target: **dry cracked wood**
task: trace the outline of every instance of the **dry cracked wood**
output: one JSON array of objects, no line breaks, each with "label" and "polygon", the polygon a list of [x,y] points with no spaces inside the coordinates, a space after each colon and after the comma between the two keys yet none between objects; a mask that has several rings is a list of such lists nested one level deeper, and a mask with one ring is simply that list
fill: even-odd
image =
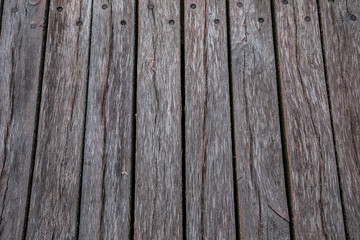
[{"label": "dry cracked wood", "polygon": [[339,0],[337,1],[320,1],[320,7],[322,19],[322,25],[324,41],[325,59],[326,59],[333,120],[337,153],[340,171],[340,178],[342,182],[342,187],[345,209],[349,234],[350,239],[360,239],[360,170],[360,94],[360,73],[359,69],[360,61],[360,2],[356,0]]},{"label": "dry cracked wood", "polygon": [[29,217],[27,232],[27,239],[69,239],[76,236],[79,189],[85,109],[87,76],[89,38],[91,5],[84,1],[51,1],[50,5],[49,22],[46,49],[44,76],[41,97],[38,138],[37,143]]},{"label": "dry cracked wood", "polygon": [[289,221],[281,143],[277,88],[276,67],[275,62],[270,2],[266,0],[245,1],[240,5],[237,0],[232,0],[230,4],[231,49],[234,110],[237,170],[237,180],[240,217],[241,235],[242,239],[290,239]]},{"label": "dry cracked wood", "polygon": [[136,162],[135,169],[136,173],[135,188],[135,239],[182,239],[183,234],[182,217],[182,160],[181,127],[181,87],[180,64],[180,1],[165,1],[157,0],[155,1],[139,1],[139,28],[137,78],[137,109],[136,132]]},{"label": "dry cracked wood", "polygon": [[186,187],[187,239],[236,239],[233,169],[230,117],[230,100],[227,43],[226,7],[225,1],[205,0],[185,1],[185,84],[185,110],[186,170]]},{"label": "dry cracked wood", "polygon": [[283,4],[281,0],[276,0],[275,6],[276,10],[277,32],[281,83],[285,114],[287,149],[290,168],[290,173],[294,219],[295,237],[299,239],[319,239],[330,238],[343,239],[345,234],[339,190],[339,186],[330,117],[321,47],[321,41],[318,17],[317,5],[315,0],[307,1],[296,0]]},{"label": "dry cracked wood", "polygon": [[89,82],[85,144],[80,227],[80,239],[116,239],[130,238],[131,208],[132,151],[133,102],[134,48],[135,44],[134,33],[134,1],[105,1],[94,0],[93,11]]},{"label": "dry cracked wood", "polygon": [[1,168],[0,181],[0,239],[21,239],[23,233],[29,182],[29,176],[33,154],[33,148],[35,131],[38,88],[39,84],[42,54],[43,28],[46,2],[44,1],[36,5],[28,4],[28,1],[18,0],[9,0],[4,2],[1,30],[0,47],[0,164]]}]

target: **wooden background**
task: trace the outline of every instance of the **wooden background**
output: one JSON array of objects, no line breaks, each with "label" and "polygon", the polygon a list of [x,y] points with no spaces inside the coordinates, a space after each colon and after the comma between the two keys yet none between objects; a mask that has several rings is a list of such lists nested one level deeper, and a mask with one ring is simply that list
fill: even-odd
[{"label": "wooden background", "polygon": [[360,2],[356,0],[145,0],[100,0],[82,1],[60,0],[0,0],[0,239],[278,239],[360,239]]}]

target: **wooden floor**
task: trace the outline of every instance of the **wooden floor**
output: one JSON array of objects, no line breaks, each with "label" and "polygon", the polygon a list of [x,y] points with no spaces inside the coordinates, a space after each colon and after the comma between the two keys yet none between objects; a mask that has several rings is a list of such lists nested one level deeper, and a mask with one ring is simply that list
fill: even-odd
[{"label": "wooden floor", "polygon": [[82,1],[60,0],[0,0],[0,239],[273,239],[360,239],[360,1],[354,0],[124,0],[119,1],[103,0]]}]

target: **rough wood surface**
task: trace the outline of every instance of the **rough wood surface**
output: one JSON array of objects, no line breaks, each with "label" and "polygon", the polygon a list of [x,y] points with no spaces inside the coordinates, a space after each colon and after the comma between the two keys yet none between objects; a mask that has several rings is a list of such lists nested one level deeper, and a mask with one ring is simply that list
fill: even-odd
[{"label": "rough wood surface", "polygon": [[[34,140],[37,101],[41,56],[43,32],[43,21],[45,14],[45,0],[36,5],[28,4],[28,1],[16,0],[18,1],[6,0],[4,6],[2,20],[0,44],[0,169],[0,239],[21,239],[23,231],[27,200],[29,177],[31,165]],[[31,24],[36,24],[36,28],[30,28]]]},{"label": "rough wood surface", "polygon": [[275,63],[270,2],[266,0],[246,1],[241,5],[234,0],[230,2],[230,14],[233,91],[237,170],[237,179],[240,217],[241,235],[242,239],[290,239],[289,222],[281,142],[277,89],[276,67]]},{"label": "rough wood surface", "polygon": [[[213,0],[200,0],[196,1],[185,1],[185,109],[186,167],[186,189],[187,239],[236,239],[235,222],[234,189],[232,161],[232,151],[230,117],[230,102],[229,79],[227,48],[227,39],[226,10],[225,1],[220,2]],[[191,7],[191,4],[196,4],[196,8]]]},{"label": "rough wood surface", "polygon": [[136,135],[136,162],[135,169],[136,173],[135,188],[135,239],[182,239],[182,221],[182,166],[181,131],[181,87],[180,64],[180,1],[165,1],[157,0],[155,1],[139,1],[139,27],[137,79],[137,112]]},{"label": "rough wood surface", "polygon": [[93,11],[89,82],[85,145],[80,227],[80,239],[122,239],[129,238],[131,218],[130,217],[132,165],[132,137],[133,101],[134,49],[135,42],[134,35],[134,1],[111,1],[107,2],[94,0]]},{"label": "rough wood surface", "polygon": [[359,69],[360,61],[360,2],[356,0],[340,0],[334,2],[320,1],[320,5],[324,43],[325,56],[326,60],[330,95],[332,106],[332,112],[337,152],[341,178],[345,209],[350,239],[360,239],[360,168],[360,77],[360,73]]},{"label": "rough wood surface", "polygon": [[344,228],[335,155],[332,134],[330,117],[321,47],[321,41],[316,0],[304,1],[300,0],[290,1],[285,5],[281,0],[276,0],[277,30],[278,48],[280,60],[280,70],[285,114],[288,155],[290,167],[292,194],[294,217],[295,237],[299,239],[323,239],[327,238],[344,239]]},{"label": "rough wood surface", "polygon": [[[40,111],[39,127],[30,208],[27,235],[27,239],[70,239],[75,237],[76,232],[79,190],[79,186],[83,136],[85,102],[87,75],[89,37],[90,15],[91,5],[84,1],[51,1],[50,8],[46,55]],[[58,7],[62,7],[62,11],[58,11]]]}]

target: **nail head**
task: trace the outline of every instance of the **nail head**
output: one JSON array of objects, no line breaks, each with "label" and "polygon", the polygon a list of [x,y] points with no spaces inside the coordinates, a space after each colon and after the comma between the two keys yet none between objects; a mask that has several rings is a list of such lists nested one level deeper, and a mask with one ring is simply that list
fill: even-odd
[{"label": "nail head", "polygon": [[119,23],[124,26],[128,23],[124,20],[123,20]]},{"label": "nail head", "polygon": [[153,4],[149,4],[148,7],[148,9],[152,10],[153,8],[154,10],[154,5]]},{"label": "nail head", "polygon": [[63,8],[62,7],[58,7],[57,10],[59,12],[63,11]]},{"label": "nail head", "polygon": [[260,18],[257,20],[261,23],[263,23],[264,22],[264,18]]},{"label": "nail head", "polygon": [[214,22],[215,24],[219,24],[220,22],[220,20],[219,19],[215,19]]},{"label": "nail head", "polygon": [[240,8],[243,7],[243,3],[241,2],[237,2],[237,6]]},{"label": "nail head", "polygon": [[36,28],[36,24],[34,23],[33,22],[30,26],[31,29],[35,29]]},{"label": "nail head", "polygon": [[12,8],[11,12],[12,10],[12,13],[14,13],[18,12],[18,8],[17,7],[13,7],[15,8]]},{"label": "nail head", "polygon": [[312,19],[308,16],[306,16],[305,19],[306,22],[310,22],[311,20]]},{"label": "nail head", "polygon": [[334,3],[334,0],[328,0],[328,2],[333,3]]},{"label": "nail head", "polygon": [[350,20],[355,21],[357,20],[357,17],[355,15],[351,15],[350,18]]},{"label": "nail head", "polygon": [[195,9],[196,8],[196,4],[191,4],[190,7],[191,9]]},{"label": "nail head", "polygon": [[170,25],[174,25],[175,23],[175,21],[174,20],[170,20],[169,23]]},{"label": "nail head", "polygon": [[82,26],[83,22],[80,20],[75,24],[78,26]]},{"label": "nail head", "polygon": [[108,7],[108,5],[107,4],[103,4],[102,7],[102,9],[106,10]]},{"label": "nail head", "polygon": [[283,0],[282,3],[286,5],[287,3],[288,5],[288,1],[287,0]]}]

